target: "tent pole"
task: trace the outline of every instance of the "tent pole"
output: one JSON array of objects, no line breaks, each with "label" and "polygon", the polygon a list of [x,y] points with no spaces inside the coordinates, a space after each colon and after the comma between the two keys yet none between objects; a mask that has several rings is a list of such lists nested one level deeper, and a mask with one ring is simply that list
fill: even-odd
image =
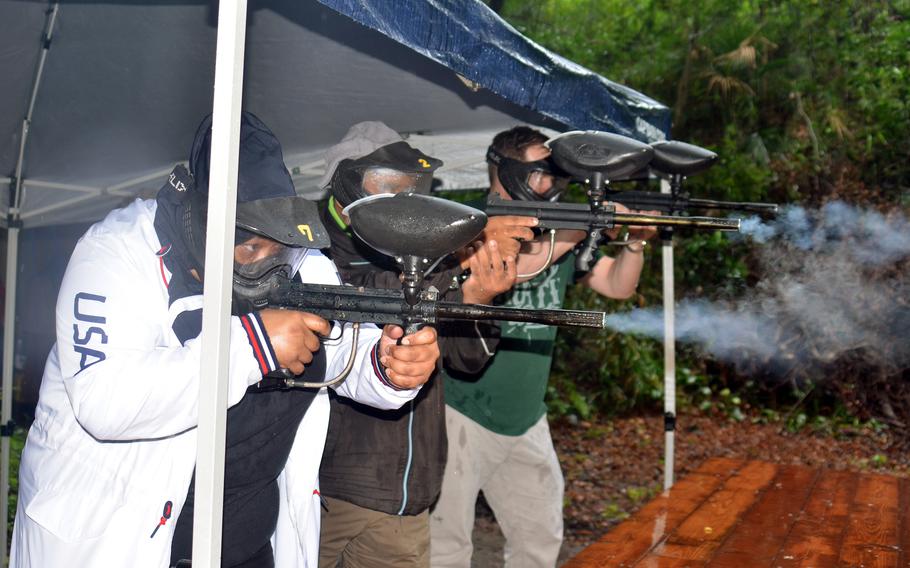
[{"label": "tent pole", "polygon": [[221,566],[225,442],[230,339],[230,310],[233,237],[236,214],[236,202],[244,53],[247,7],[246,0],[221,0],[218,10],[217,45],[216,50],[210,179],[209,186],[218,189],[209,192],[203,309],[200,382],[192,562],[194,567],[215,568]]},{"label": "tent pole", "polygon": [[23,197],[22,175],[24,164],[25,153],[35,105],[47,57],[51,45],[55,25],[59,9],[59,3],[55,3],[48,12],[42,42],[42,48],[33,81],[29,104],[22,125],[19,152],[16,165],[14,178],[15,186],[11,201],[9,205],[9,215],[18,217]]},{"label": "tent pole", "polygon": [[8,219],[6,281],[4,320],[3,355],[0,412],[0,492],[2,496],[0,520],[0,541],[3,561],[6,565],[9,544],[7,537],[8,509],[10,482],[10,440],[14,427],[12,420],[12,391],[14,362],[16,293],[18,270],[18,241],[20,226],[19,214],[23,197],[22,177],[26,147],[34,108],[52,38],[60,3],[54,3],[47,13],[42,41],[42,47],[34,77],[28,107],[22,123],[18,156],[10,190],[10,199],[7,215]]},{"label": "tent pole", "polygon": [[[662,242],[662,275],[664,319],[664,418],[665,442],[664,465],[664,491],[668,491],[674,484],[675,431],[676,419],[675,321],[674,266],[672,232],[666,231],[661,234]],[[667,181],[661,180],[661,193],[670,193],[670,186]]]},{"label": "tent pole", "polygon": [[0,518],[0,542],[4,560],[8,551],[7,533],[8,513],[8,504],[10,485],[10,439],[14,425],[12,421],[12,410],[15,333],[16,294],[18,270],[18,247],[19,227],[12,224],[7,230],[6,282],[3,333],[2,398],[0,409],[0,455],[2,466],[0,473],[0,491],[3,497]]}]

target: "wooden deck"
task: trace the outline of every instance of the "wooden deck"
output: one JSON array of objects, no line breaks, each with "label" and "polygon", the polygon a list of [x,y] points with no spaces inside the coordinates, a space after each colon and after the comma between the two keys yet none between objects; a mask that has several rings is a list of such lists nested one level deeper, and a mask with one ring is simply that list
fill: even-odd
[{"label": "wooden deck", "polygon": [[863,474],[779,465],[764,462],[715,458],[677,483],[672,490],[648,503],[644,508],[565,564],[562,568],[626,567],[649,568],[689,567],[730,568],[763,567],[785,568],[798,567],[910,567],[910,479],[878,474]]}]

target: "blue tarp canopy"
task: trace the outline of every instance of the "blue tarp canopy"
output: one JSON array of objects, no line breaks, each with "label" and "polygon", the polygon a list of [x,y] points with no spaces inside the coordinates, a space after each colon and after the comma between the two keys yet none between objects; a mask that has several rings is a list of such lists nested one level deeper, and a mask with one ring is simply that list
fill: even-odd
[{"label": "blue tarp canopy", "polygon": [[638,92],[613,82],[538,45],[522,35],[479,1],[461,1],[430,0],[409,3],[406,11],[399,4],[382,0],[318,0],[323,4],[451,69],[481,87],[513,103],[535,111],[572,129],[610,131],[647,142],[662,138],[669,129],[670,114],[665,106]]},{"label": "blue tarp canopy", "polygon": [[[646,140],[661,138],[669,125],[669,112],[660,104],[543,49],[518,33],[478,0],[274,0],[249,2],[243,106],[259,115],[279,136],[299,192],[313,196],[322,167],[322,151],[340,138],[353,122],[377,119],[412,137],[412,143],[447,162],[439,176],[447,188],[479,187],[485,184],[484,149],[494,132],[523,121],[555,129],[603,129]],[[216,13],[209,1],[76,0],[53,3],[25,0],[0,0],[0,63],[4,86],[0,91],[0,182],[15,185],[16,172],[21,169],[19,192],[11,197],[25,227],[94,220],[136,195],[152,196],[173,164],[185,159],[197,123],[212,107]],[[10,193],[0,191],[0,216],[9,212]],[[31,117],[23,146],[24,117]]]}]

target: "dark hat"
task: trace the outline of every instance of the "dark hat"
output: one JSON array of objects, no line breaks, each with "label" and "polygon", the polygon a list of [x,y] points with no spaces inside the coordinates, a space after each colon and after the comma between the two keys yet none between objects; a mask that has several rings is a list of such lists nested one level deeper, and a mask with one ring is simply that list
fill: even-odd
[{"label": "dark hat", "polygon": [[[320,221],[315,203],[297,195],[296,191],[283,159],[280,143],[267,126],[252,113],[245,111],[241,114],[238,169],[236,222],[239,229],[271,238],[286,245],[313,248],[324,248],[328,246],[327,234]],[[212,129],[212,118],[209,114],[199,125],[190,155],[189,165],[199,197],[208,195]],[[195,214],[204,216],[205,205],[203,201]],[[196,223],[201,228],[203,221],[201,217]],[[240,232],[241,237],[248,236]]]},{"label": "dark hat", "polygon": [[[237,190],[238,204],[267,198],[295,196],[296,191],[283,159],[280,143],[272,132],[260,119],[250,112],[244,111],[241,115],[241,123]],[[208,194],[212,129],[212,116],[208,115],[198,127],[189,160],[189,169],[195,180],[196,187],[204,194]]]}]

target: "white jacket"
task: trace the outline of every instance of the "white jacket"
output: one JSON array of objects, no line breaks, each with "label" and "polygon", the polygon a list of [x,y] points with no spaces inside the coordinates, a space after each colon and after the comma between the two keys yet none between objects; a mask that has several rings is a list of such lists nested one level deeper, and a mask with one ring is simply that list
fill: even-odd
[{"label": "white jacket", "polygon": [[[169,307],[167,284],[171,276],[156,253],[161,246],[153,226],[156,202],[138,200],[90,228],[73,253],[62,284],[56,308],[56,343],[48,357],[35,418],[22,455],[19,477],[19,498],[9,566],[24,568],[84,567],[167,567],[172,533],[187,493],[195,463],[201,339],[192,339],[182,345],[171,328],[173,320],[182,310],[201,308],[201,296],[186,298]],[[302,420],[280,481],[280,512],[273,543],[277,567],[316,566],[318,556],[319,508],[317,477],[329,415],[327,390],[322,388]],[[381,330],[370,328],[361,330],[354,371],[337,389],[338,393],[380,408],[397,408],[415,396],[418,390],[394,391],[377,378],[370,356]],[[240,319],[232,316],[228,405],[238,404],[248,386],[260,381],[262,374]],[[300,271],[307,282],[338,283],[334,265],[317,251],[310,251]],[[338,342],[325,343],[328,378],[336,375],[345,364],[351,343],[349,328]],[[172,516],[152,537],[167,501],[173,502]]]}]

